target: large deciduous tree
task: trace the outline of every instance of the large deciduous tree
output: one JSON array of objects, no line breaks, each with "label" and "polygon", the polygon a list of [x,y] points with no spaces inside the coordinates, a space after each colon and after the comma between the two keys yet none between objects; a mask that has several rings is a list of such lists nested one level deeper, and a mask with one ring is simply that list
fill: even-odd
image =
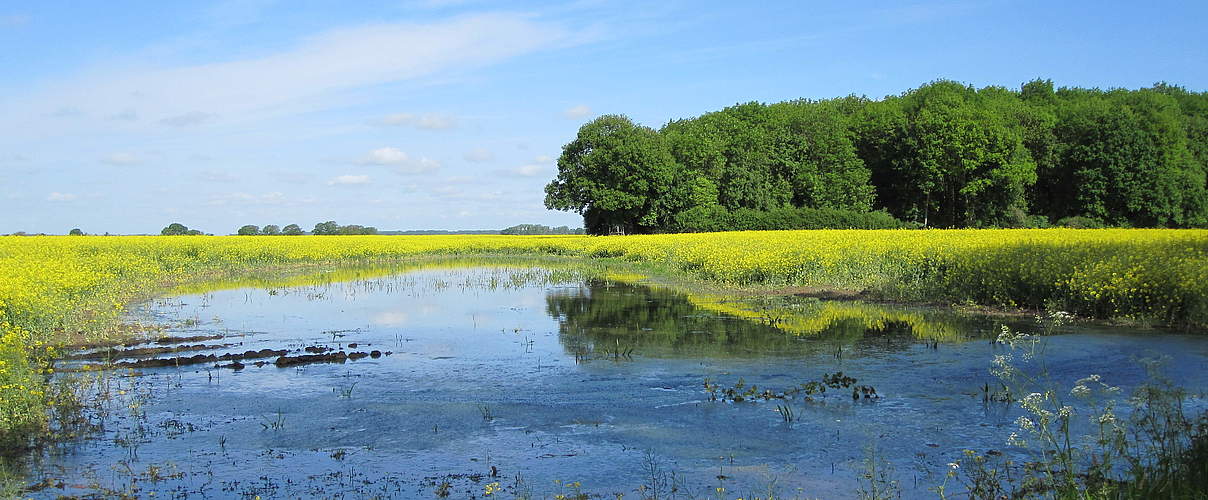
[{"label": "large deciduous tree", "polygon": [[582,126],[579,130],[575,140],[565,145],[558,161],[558,176],[546,186],[545,207],[552,209],[577,212],[583,215],[587,231],[592,234],[629,233],[649,232],[665,223],[676,210],[671,194],[679,168],[671,156],[666,143],[656,131],[634,124],[628,117],[617,115],[604,115]]}]

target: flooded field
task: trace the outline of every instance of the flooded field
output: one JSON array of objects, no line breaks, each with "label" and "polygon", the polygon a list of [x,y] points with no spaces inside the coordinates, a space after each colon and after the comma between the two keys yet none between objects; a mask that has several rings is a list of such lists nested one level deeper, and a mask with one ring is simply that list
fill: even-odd
[{"label": "flooded field", "polygon": [[[1036,323],[1027,318],[990,318],[941,311],[783,297],[741,307],[627,279],[605,280],[543,270],[485,266],[424,270],[317,285],[234,288],[156,300],[137,313],[142,321],[170,325],[161,342],[85,351],[59,366],[69,370],[111,361],[117,368],[87,373],[110,398],[103,412],[91,416],[101,430],[30,459],[30,476],[44,487],[32,496],[125,494],[139,497],[540,498],[586,494],[593,498],[758,497],[849,498],[872,479],[893,482],[904,498],[933,498],[949,467],[967,451],[1026,460],[1029,452],[1006,443],[1022,410],[997,398],[991,362],[1009,348],[995,343],[1004,322],[1017,331],[1036,332]],[[1064,391],[1091,373],[1126,392],[1148,379],[1140,358],[1164,357],[1165,372],[1202,408],[1202,391],[1208,387],[1208,338],[1124,329],[1063,327],[1041,341],[1041,354],[1023,367]]]}]

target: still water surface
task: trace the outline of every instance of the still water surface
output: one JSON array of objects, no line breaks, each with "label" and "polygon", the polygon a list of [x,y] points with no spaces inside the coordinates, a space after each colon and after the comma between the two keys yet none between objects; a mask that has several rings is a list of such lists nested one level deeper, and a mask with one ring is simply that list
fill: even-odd
[{"label": "still water surface", "polygon": [[[61,485],[36,493],[44,497],[106,490],[148,497],[270,498],[329,497],[434,498],[442,488],[453,498],[481,497],[492,482],[503,488],[492,497],[531,492],[535,499],[580,491],[607,498],[639,498],[657,488],[693,496],[764,496],[770,488],[780,497],[853,498],[868,457],[887,463],[905,498],[932,498],[949,464],[966,449],[1021,455],[1026,452],[1005,444],[1019,408],[982,401],[982,384],[995,382],[988,370],[992,357],[1005,349],[990,342],[1004,320],[924,310],[798,300],[778,303],[780,309],[829,315],[815,334],[790,334],[781,323],[739,318],[677,291],[595,279],[555,280],[545,270],[487,267],[430,270],[316,286],[232,289],[156,301],[144,307],[145,318],[171,325],[170,335],[225,335],[215,353],[324,347],[350,352],[389,351],[382,357],[280,368],[272,363],[235,370],[207,364],[109,372],[116,401],[102,433],[32,462],[34,474],[63,480]],[[1208,387],[1208,343],[1201,337],[1147,331],[1069,328],[1044,339],[1044,360],[1054,385],[1067,388],[1089,373],[1128,390],[1146,379],[1137,357],[1167,356],[1167,372],[1195,393]],[[880,398],[854,400],[842,389],[811,401],[715,402],[704,389],[705,380],[727,387],[739,382],[779,391],[840,371],[875,389]],[[834,307],[877,312],[882,319],[870,322],[855,314],[834,314]],[[791,406],[795,421],[785,422],[776,404]],[[1027,320],[1011,320],[1015,329],[1033,328]]]}]

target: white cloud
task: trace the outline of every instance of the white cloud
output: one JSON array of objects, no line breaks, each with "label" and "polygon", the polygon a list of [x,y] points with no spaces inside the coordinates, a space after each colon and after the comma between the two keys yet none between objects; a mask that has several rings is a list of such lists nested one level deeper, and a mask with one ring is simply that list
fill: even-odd
[{"label": "white cloud", "polygon": [[77,108],[73,107],[61,107],[48,115],[55,118],[73,118],[83,116],[84,112]]},{"label": "white cloud", "polygon": [[184,113],[168,117],[158,120],[160,124],[177,127],[186,127],[200,124],[210,120],[216,115],[199,111],[191,111]]},{"label": "white cloud", "polygon": [[570,119],[579,119],[590,115],[592,111],[589,106],[581,104],[567,109],[563,111],[563,116]]},{"label": "white cloud", "polygon": [[457,120],[454,116],[446,114],[434,113],[427,113],[418,115],[409,113],[395,113],[371,122],[371,124],[382,126],[405,126],[429,130],[439,130],[452,128],[456,126]]},{"label": "white cloud", "polygon": [[240,204],[245,205],[280,205],[285,204],[287,200],[284,194],[280,192],[270,192],[257,195],[243,192],[235,192],[227,194],[213,197],[205,204],[211,206],[236,205]]},{"label": "white cloud", "polygon": [[231,173],[223,170],[204,170],[198,173],[198,179],[209,182],[219,182],[224,183],[238,181],[238,177]]},{"label": "white cloud", "polygon": [[358,185],[364,185],[370,183],[370,177],[367,175],[342,175],[333,178],[326,183],[329,185],[343,185],[347,186]]},{"label": "white cloud", "polygon": [[140,156],[133,153],[127,152],[116,152],[106,155],[100,159],[101,162],[109,165],[118,166],[129,166],[141,164],[143,160]]},{"label": "white cloud", "polygon": [[360,163],[370,165],[399,165],[409,161],[410,157],[405,152],[393,147],[383,147],[371,151]]},{"label": "white cloud", "polygon": [[537,164],[526,164],[510,169],[508,173],[515,176],[526,177],[532,177],[540,175],[546,172],[547,167]]},{"label": "white cloud", "polygon": [[279,169],[268,172],[273,177],[274,181],[295,184],[304,184],[311,180],[311,176],[307,174],[288,170]]},{"label": "white cloud", "polygon": [[[290,48],[254,57],[171,67],[153,67],[115,63],[112,70],[79,74],[41,86],[38,94],[12,96],[10,103],[22,103],[30,109],[5,112],[10,116],[27,116],[57,109],[77,109],[89,116],[106,117],[135,107],[144,115],[161,116],[167,125],[188,125],[219,115],[233,119],[244,119],[250,114],[288,114],[327,106],[331,95],[364,87],[425,77],[445,71],[463,71],[573,41],[569,29],[525,15],[500,13],[464,16],[433,23],[381,23],[330,30],[300,40]],[[420,117],[418,123],[431,128],[446,125],[447,119]]]},{"label": "white cloud", "polygon": [[463,154],[463,158],[467,161],[478,163],[487,162],[491,161],[495,159],[495,154],[491,151],[484,148],[476,148]]},{"label": "white cloud", "polygon": [[439,169],[441,165],[438,161],[423,157],[413,159],[406,153],[394,147],[384,147],[373,150],[356,163],[363,165],[371,165],[392,166],[397,173],[404,174],[416,174],[428,172]]},{"label": "white cloud", "polygon": [[431,172],[437,170],[442,166],[439,161],[423,157],[407,164],[395,167],[395,172],[402,174],[417,174]]},{"label": "white cloud", "polygon": [[552,162],[553,158],[547,155],[538,155],[535,159],[534,161],[538,163],[547,163]]},{"label": "white cloud", "polygon": [[63,202],[76,200],[78,198],[77,194],[53,192],[46,197],[47,201],[58,202]]},{"label": "white cloud", "polygon": [[138,115],[136,111],[132,109],[127,109],[122,111],[108,115],[107,117],[109,120],[122,121],[135,121],[138,119]]}]

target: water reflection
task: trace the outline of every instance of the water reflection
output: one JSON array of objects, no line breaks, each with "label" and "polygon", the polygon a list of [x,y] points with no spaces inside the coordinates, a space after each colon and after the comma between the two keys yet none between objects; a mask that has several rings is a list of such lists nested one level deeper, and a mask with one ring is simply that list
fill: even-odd
[{"label": "water reflection", "polygon": [[582,286],[551,289],[546,296],[546,312],[559,321],[559,334],[568,353],[610,352],[633,348],[645,356],[791,356],[822,352],[833,353],[837,347],[875,341],[906,345],[929,340],[956,341],[976,336],[976,332],[985,330],[984,321],[948,314],[854,302],[837,302],[791,297],[737,298],[683,293],[672,289],[596,279],[585,282]]}]

